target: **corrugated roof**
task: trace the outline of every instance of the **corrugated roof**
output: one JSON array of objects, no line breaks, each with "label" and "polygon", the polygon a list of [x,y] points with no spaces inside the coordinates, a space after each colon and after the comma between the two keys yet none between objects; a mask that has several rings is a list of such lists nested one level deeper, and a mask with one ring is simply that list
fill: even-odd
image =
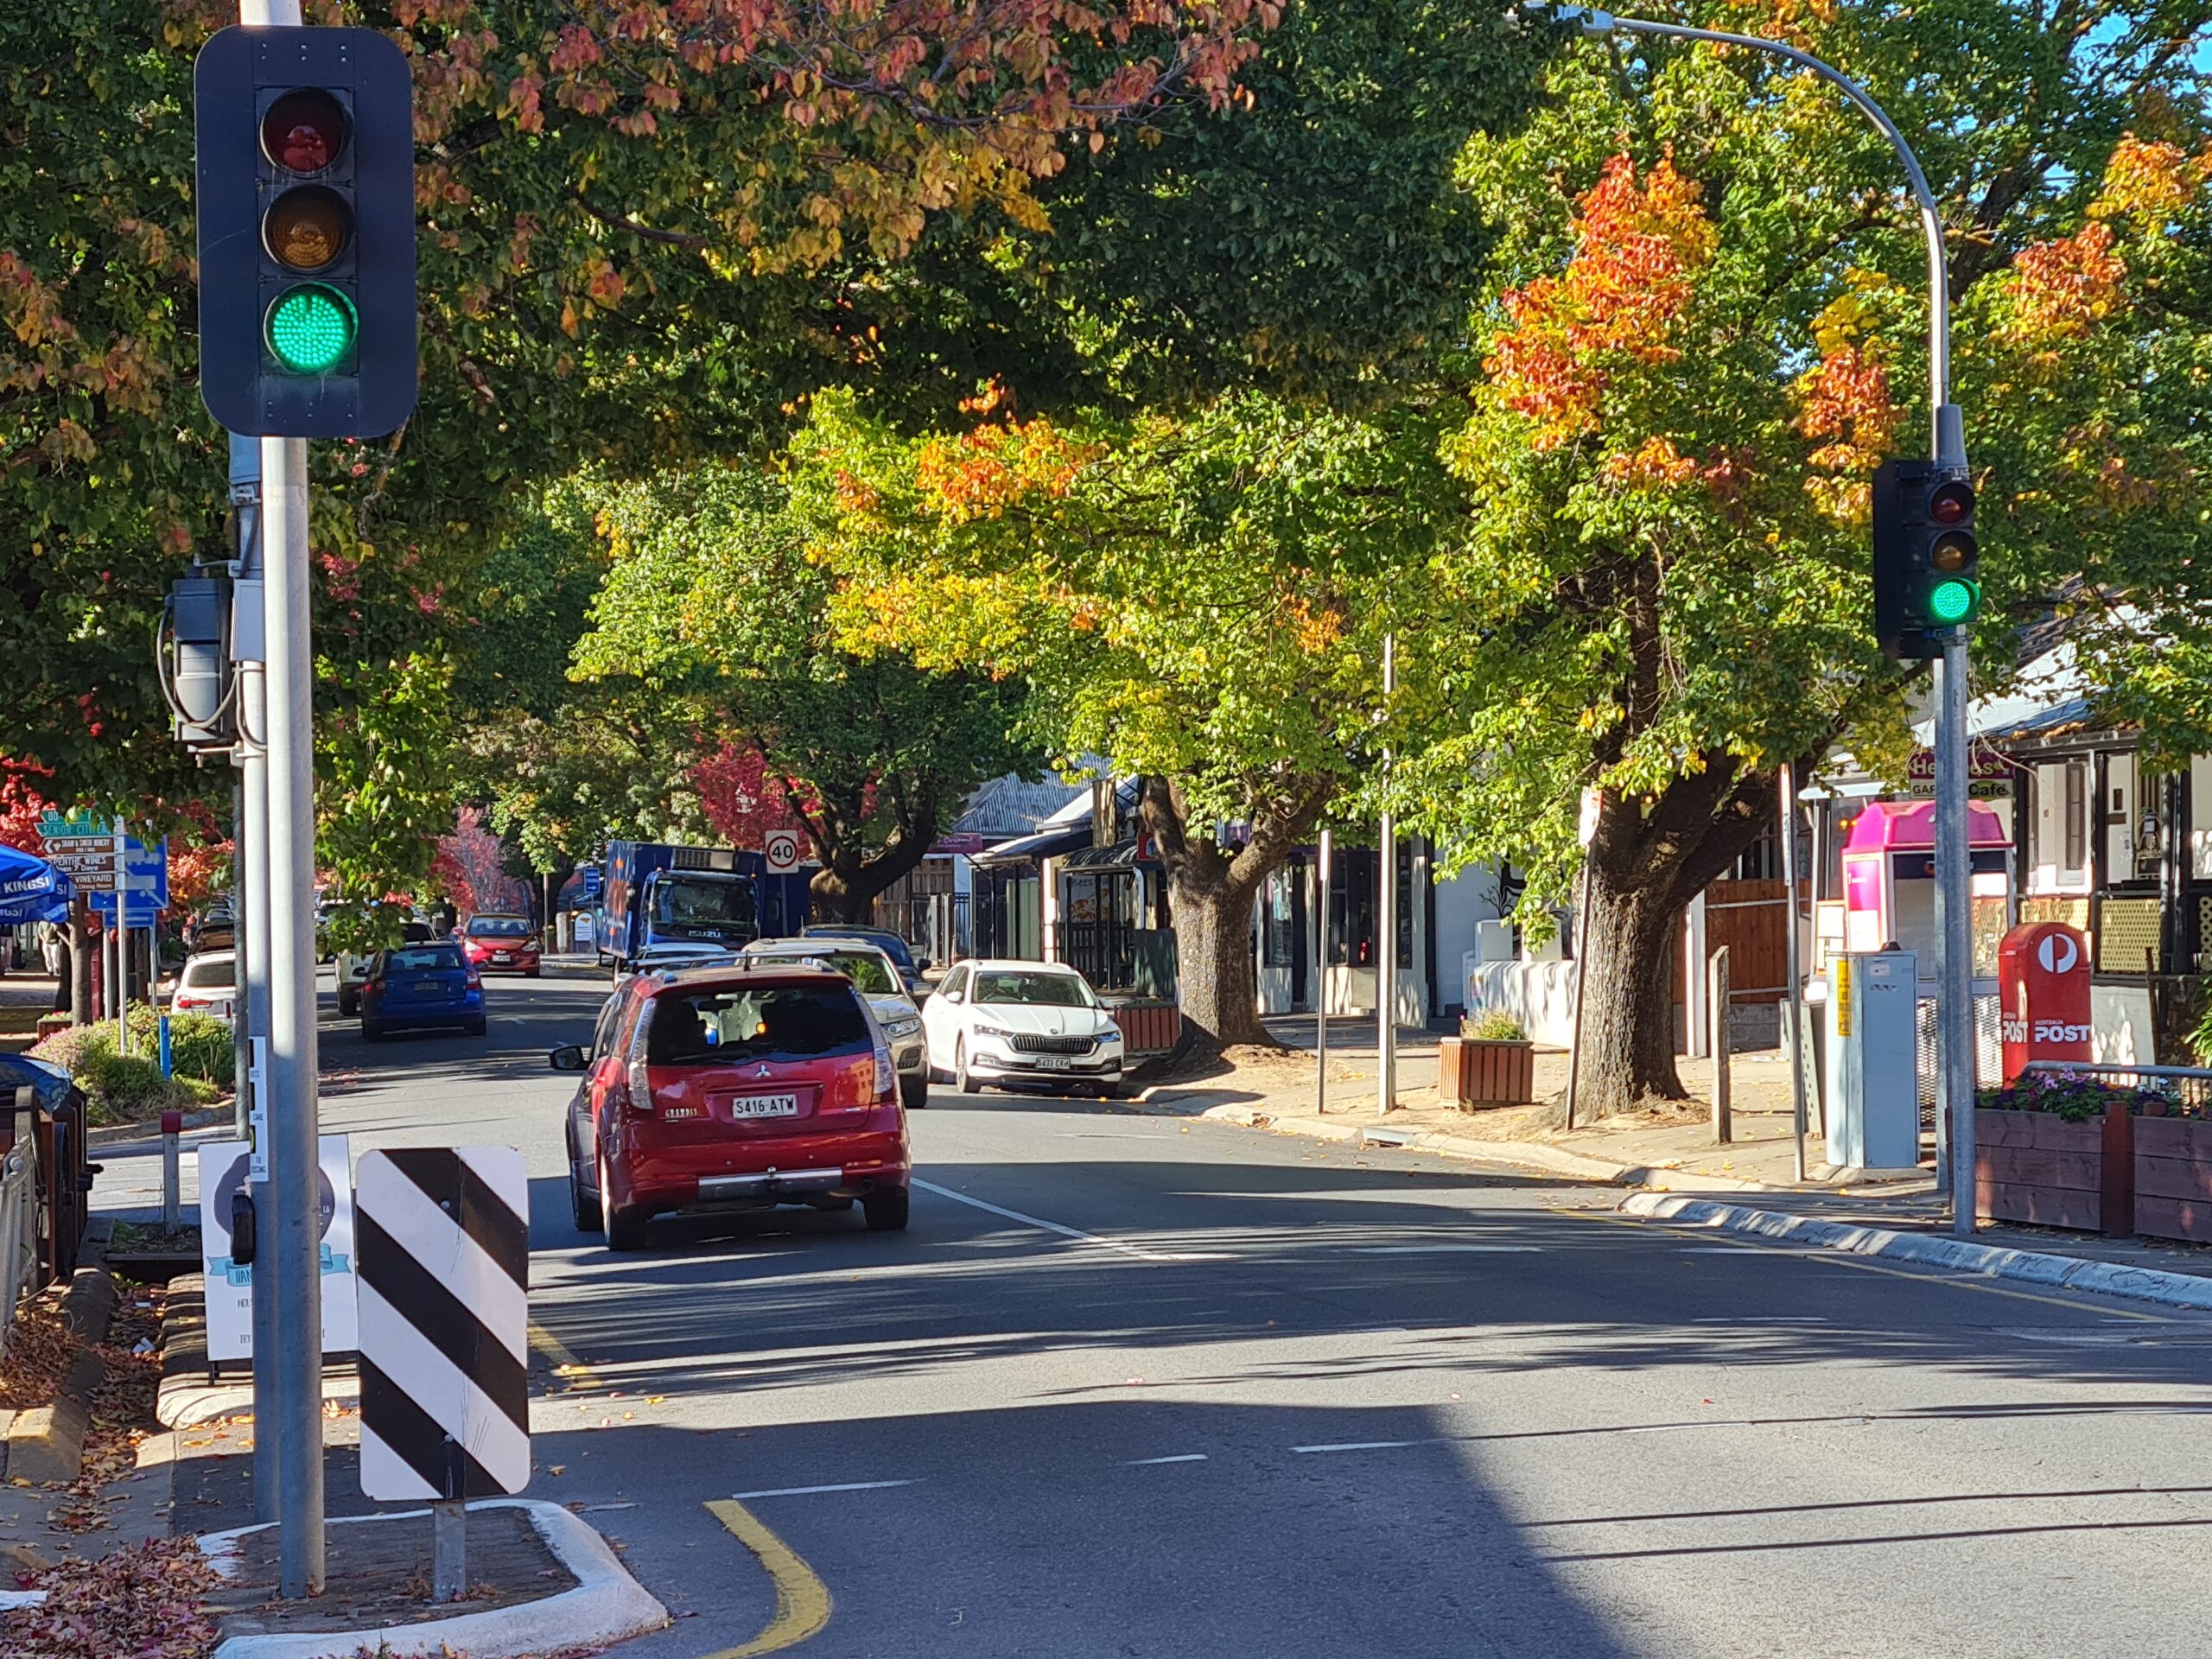
[{"label": "corrugated roof", "polygon": [[946,834],[1000,837],[1032,834],[1076,799],[1089,800],[1089,784],[1070,785],[1056,778],[1032,780],[1011,773],[986,782],[971,794],[960,817],[946,829]]}]

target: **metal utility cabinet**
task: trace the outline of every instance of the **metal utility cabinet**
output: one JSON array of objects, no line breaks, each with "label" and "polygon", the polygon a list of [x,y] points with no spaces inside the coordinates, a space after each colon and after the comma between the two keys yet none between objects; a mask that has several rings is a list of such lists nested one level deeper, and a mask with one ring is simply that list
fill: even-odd
[{"label": "metal utility cabinet", "polygon": [[1910,1168],[1919,1164],[1919,1117],[1916,1017],[1917,956],[1909,950],[1844,954],[1830,960],[1827,1039],[1827,1161],[1842,1168]]}]

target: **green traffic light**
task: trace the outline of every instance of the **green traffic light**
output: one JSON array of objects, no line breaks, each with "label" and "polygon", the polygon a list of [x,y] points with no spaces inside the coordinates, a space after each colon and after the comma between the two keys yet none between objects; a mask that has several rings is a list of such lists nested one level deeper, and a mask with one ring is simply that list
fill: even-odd
[{"label": "green traffic light", "polygon": [[296,374],[319,375],[330,372],[351,353],[358,331],[358,317],[351,302],[340,291],[321,284],[306,284],[289,289],[278,297],[269,311],[266,329],[269,346],[279,363]]},{"label": "green traffic light", "polygon": [[1940,626],[1952,626],[1965,621],[1974,611],[1979,595],[1974,584],[1962,580],[1952,579],[1939,582],[1929,594],[1928,608],[1930,618]]}]

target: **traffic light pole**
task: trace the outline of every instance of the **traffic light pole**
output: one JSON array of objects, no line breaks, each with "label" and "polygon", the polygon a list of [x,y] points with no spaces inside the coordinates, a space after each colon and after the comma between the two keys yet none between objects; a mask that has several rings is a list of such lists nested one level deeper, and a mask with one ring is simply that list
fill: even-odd
[{"label": "traffic light pole", "polygon": [[[1939,1126],[1939,1183],[1953,1193],[1954,1231],[1969,1236],[1974,1228],[1974,1137],[1975,1040],[1972,1001],[1972,941],[1967,724],[1968,659],[1966,628],[1947,629],[1938,677],[1932,747],[1936,792],[1936,875]],[[1929,381],[1933,457],[1938,465],[1964,476],[1967,464],[1961,413],[1951,402],[1948,261],[1940,210],[1915,153],[1897,124],[1862,86],[1832,66],[1782,41],[1616,16],[1592,8],[1524,0],[1525,10],[1579,25],[1586,34],[1636,33],[1733,47],[1783,59],[1836,86],[1888,139],[1907,178],[1923,229],[1929,295]]]},{"label": "traffic light pole", "polygon": [[279,1339],[275,1362],[276,1421],[256,1433],[274,1433],[276,1439],[282,1592],[289,1599],[321,1592],[324,1580],[324,1510],[315,915],[315,842],[307,448],[304,439],[268,437],[262,440],[266,615],[270,1022],[266,1070],[270,1219],[264,1236]]}]

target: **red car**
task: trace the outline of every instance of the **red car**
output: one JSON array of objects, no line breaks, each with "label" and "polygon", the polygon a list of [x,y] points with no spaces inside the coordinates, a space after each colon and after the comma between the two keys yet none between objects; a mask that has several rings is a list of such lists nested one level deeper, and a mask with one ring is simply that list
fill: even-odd
[{"label": "red car", "polygon": [[573,1212],[580,1230],[602,1231],[612,1250],[640,1249],[653,1216],[801,1205],[830,1211],[861,1206],[870,1230],[900,1230],[908,1224],[911,1151],[893,1058],[865,1000],[844,976],[803,964],[639,973],[622,983],[603,1008],[591,1048],[571,1045],[551,1051],[553,1069],[585,1073],[568,1111],[567,1139]]},{"label": "red car", "polygon": [[483,971],[511,971],[537,978],[542,974],[540,940],[527,917],[510,914],[481,913],[472,916],[459,935],[461,945],[471,965]]}]

